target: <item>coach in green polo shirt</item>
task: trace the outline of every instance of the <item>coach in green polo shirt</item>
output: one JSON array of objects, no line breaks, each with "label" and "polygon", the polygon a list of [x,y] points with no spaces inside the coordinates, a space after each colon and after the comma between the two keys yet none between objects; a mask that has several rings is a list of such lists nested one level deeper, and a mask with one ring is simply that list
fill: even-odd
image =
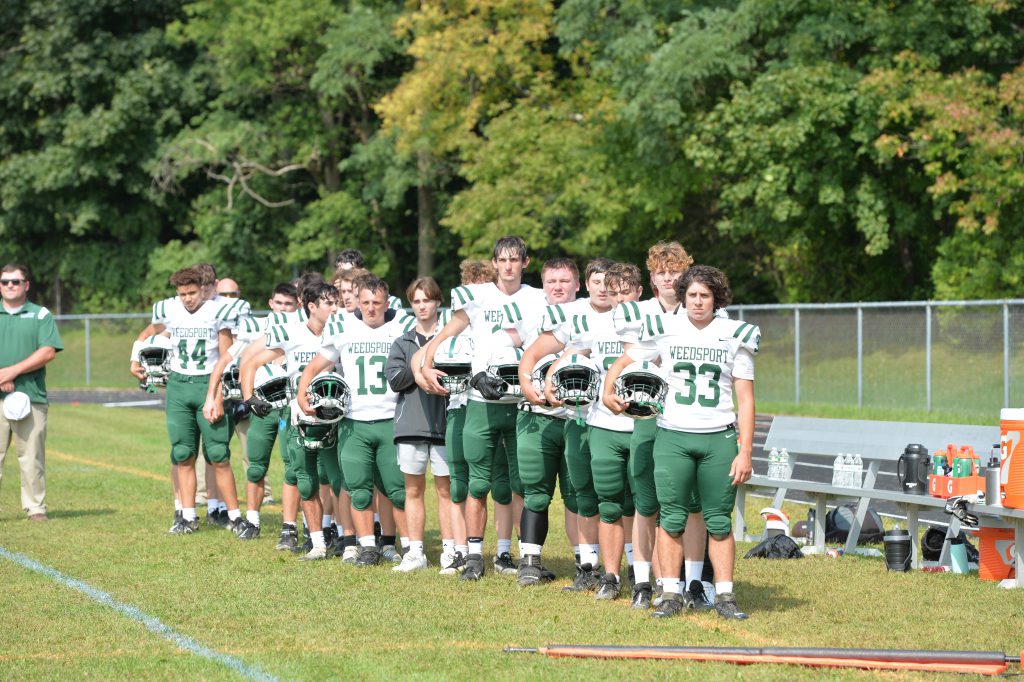
[{"label": "coach in green polo shirt", "polygon": [[[48,404],[45,383],[45,367],[63,347],[54,319],[47,309],[27,300],[31,276],[29,267],[18,264],[9,264],[0,269],[0,390],[0,481],[3,473],[3,462],[13,435],[21,473],[21,498],[23,507],[32,521],[46,521],[45,492],[45,439]],[[30,404],[27,408],[23,403],[26,395]]]}]

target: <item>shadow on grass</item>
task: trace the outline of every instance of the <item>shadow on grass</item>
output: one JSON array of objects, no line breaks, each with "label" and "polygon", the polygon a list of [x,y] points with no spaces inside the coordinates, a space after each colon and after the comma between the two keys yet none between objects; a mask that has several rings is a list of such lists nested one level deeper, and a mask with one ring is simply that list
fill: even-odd
[{"label": "shadow on grass", "polygon": [[57,520],[70,519],[82,517],[104,516],[116,514],[117,510],[109,508],[102,508],[100,509],[87,509],[65,510],[50,510],[46,513],[50,520]]},{"label": "shadow on grass", "polygon": [[762,583],[745,585],[741,582],[736,586],[743,609],[749,612],[767,613],[774,612],[783,612],[803,607],[810,603],[810,600],[793,596],[794,590],[784,587],[775,586],[771,584]]}]

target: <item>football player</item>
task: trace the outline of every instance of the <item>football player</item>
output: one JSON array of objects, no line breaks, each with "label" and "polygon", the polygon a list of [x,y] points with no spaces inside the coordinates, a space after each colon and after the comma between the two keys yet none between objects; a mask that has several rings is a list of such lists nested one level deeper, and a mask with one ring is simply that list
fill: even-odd
[{"label": "football player", "polygon": [[[683,557],[683,534],[697,494],[710,541],[709,551],[715,578],[715,609],[722,618],[741,619],[748,617],[737,606],[733,591],[735,545],[731,531],[736,488],[750,478],[752,467],[752,442],[754,431],[754,358],[760,342],[760,330],[755,325],[714,315],[716,310],[728,306],[732,299],[728,281],[722,272],[709,266],[690,267],[674,284],[675,296],[685,304],[685,315],[645,314],[637,344],[629,344],[624,354],[609,370],[605,386],[604,404],[613,412],[622,412],[627,404],[610,388],[625,366],[634,361],[659,359],[668,376],[669,392],[663,413],[657,418],[657,435],[653,454],[657,496],[660,507],[659,551],[665,597],[652,616],[669,617],[694,604],[687,590],[680,588],[680,564]],[[733,412],[733,392],[738,410]]]},{"label": "football player", "polygon": [[383,280],[374,277],[360,280],[357,285],[358,309],[356,314],[339,319],[326,326],[319,354],[309,362],[299,379],[297,390],[297,404],[307,414],[314,414],[306,396],[306,390],[314,376],[338,364],[351,390],[351,408],[339,424],[340,464],[352,497],[353,517],[360,548],[356,566],[370,566],[379,563],[382,554],[389,549],[394,552],[394,536],[379,548],[374,537],[372,503],[375,480],[394,505],[396,522],[400,531],[404,531],[404,481],[398,465],[393,435],[393,423],[397,395],[387,384],[384,369],[393,341],[415,326],[415,317],[401,317],[387,306],[388,286]]},{"label": "football player", "polygon": [[[546,304],[543,291],[523,284],[522,275],[529,262],[526,244],[521,238],[512,236],[499,239],[494,246],[492,262],[497,272],[497,283],[454,288],[451,297],[453,318],[428,345],[423,357],[424,363],[422,374],[427,391],[446,396],[447,391],[438,381],[439,374],[433,367],[434,354],[442,342],[467,330],[473,335],[477,355],[475,361],[480,367],[472,377],[463,438],[465,456],[469,466],[469,497],[466,511],[469,552],[461,580],[479,580],[484,574],[482,548],[487,519],[487,496],[492,493],[492,473],[501,468],[508,469],[510,478],[518,473],[514,460],[516,449],[516,396],[507,397],[500,387],[506,383],[488,374],[485,368],[489,361],[494,331],[504,330],[506,310],[543,308]],[[498,522],[498,558],[508,554],[500,569],[516,571],[511,559],[512,490],[495,490],[495,515]]]}]

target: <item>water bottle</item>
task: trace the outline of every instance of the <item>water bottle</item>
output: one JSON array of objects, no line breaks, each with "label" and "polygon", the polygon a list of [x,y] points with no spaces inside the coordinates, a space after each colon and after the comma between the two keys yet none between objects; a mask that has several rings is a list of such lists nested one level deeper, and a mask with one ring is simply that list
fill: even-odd
[{"label": "water bottle", "polygon": [[776,479],[780,478],[779,473],[779,453],[778,448],[772,447],[769,454],[769,459],[768,478],[772,479]]},{"label": "water bottle", "polygon": [[832,483],[833,487],[841,487],[841,476],[843,469],[843,463],[844,461],[841,453],[835,457],[833,468]]},{"label": "water bottle", "polygon": [[780,474],[779,478],[787,480],[791,478],[790,459],[788,449],[783,447],[779,455],[779,466]]},{"label": "water bottle", "polygon": [[860,452],[854,455],[853,467],[854,465],[853,476],[853,486],[851,487],[861,488],[863,484],[862,482],[863,468],[863,461]]},{"label": "water bottle", "polygon": [[816,510],[812,508],[808,510],[807,531],[807,536],[808,544],[814,544],[815,540],[815,528]]},{"label": "water bottle", "polygon": [[852,453],[847,453],[844,462],[844,469],[843,486],[849,488],[855,487],[854,482],[855,471],[854,464],[854,458]]}]

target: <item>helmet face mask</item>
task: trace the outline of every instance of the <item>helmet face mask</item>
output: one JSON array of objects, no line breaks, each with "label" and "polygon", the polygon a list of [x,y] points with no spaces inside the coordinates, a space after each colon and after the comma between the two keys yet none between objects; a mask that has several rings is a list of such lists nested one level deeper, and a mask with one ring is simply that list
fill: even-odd
[{"label": "helmet face mask", "polygon": [[275,364],[266,364],[257,369],[253,392],[255,397],[271,404],[274,409],[284,407],[290,401],[292,394],[290,382],[287,374],[283,368]]},{"label": "helmet face mask", "polygon": [[333,372],[326,372],[318,375],[312,380],[307,390],[307,399],[313,408],[320,423],[333,423],[342,419],[348,411],[351,403],[351,391],[341,375]]},{"label": "helmet face mask", "polygon": [[522,396],[522,390],[519,379],[519,364],[523,351],[519,348],[506,347],[500,349],[494,356],[486,372],[504,382],[503,393],[507,396]]},{"label": "helmet face mask", "polygon": [[472,363],[474,351],[474,344],[468,336],[457,336],[443,342],[438,348],[434,356],[434,368],[446,374],[438,378],[439,382],[453,395],[464,392],[469,389],[469,383],[472,373]]},{"label": "helmet face mask", "polygon": [[302,447],[307,450],[316,450],[333,447],[337,442],[337,428],[334,422],[326,422],[302,414],[297,421],[297,440]]},{"label": "helmet face mask", "polygon": [[172,356],[172,345],[170,339],[161,335],[147,338],[148,345],[139,350],[139,361],[146,375],[145,379],[139,382],[142,388],[148,388],[154,386],[166,386],[166,380],[169,375]]},{"label": "helmet face mask", "polygon": [[542,357],[537,363],[531,375],[531,382],[536,392],[543,398],[544,393],[547,373],[553,363],[557,361],[558,355],[550,354]]},{"label": "helmet face mask", "polygon": [[557,368],[552,375],[553,392],[557,400],[571,406],[582,406],[592,403],[597,397],[600,384],[601,372],[597,365],[588,357],[573,354],[566,363]]},{"label": "helmet face mask", "polygon": [[242,400],[242,395],[240,381],[240,374],[238,362],[236,361],[228,365],[222,376],[222,391],[223,397],[227,400]]},{"label": "helmet face mask", "polygon": [[614,388],[617,395],[628,403],[624,414],[638,420],[653,419],[664,410],[664,403],[668,390],[668,385],[657,366],[647,362],[634,362],[627,366],[616,380]]}]

